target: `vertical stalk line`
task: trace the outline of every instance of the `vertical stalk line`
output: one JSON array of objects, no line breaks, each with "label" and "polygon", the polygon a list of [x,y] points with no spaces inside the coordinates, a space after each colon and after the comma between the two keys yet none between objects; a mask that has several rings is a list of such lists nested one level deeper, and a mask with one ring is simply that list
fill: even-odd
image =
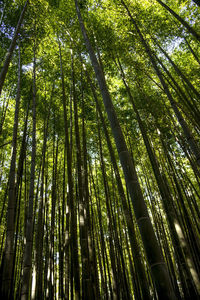
[{"label": "vertical stalk line", "polygon": [[16,169],[17,144],[18,121],[19,117],[19,109],[21,94],[21,62],[20,45],[18,50],[19,55],[18,66],[18,78],[16,98],[15,111],[13,131],[12,142],[12,148],[11,161],[8,182],[8,202],[7,215],[6,236],[4,252],[4,258],[2,261],[2,275],[1,292],[4,299],[9,299],[12,295],[12,288],[11,284],[12,280],[12,274],[14,258],[14,241],[16,214],[16,204],[17,204],[15,191]]},{"label": "vertical stalk line", "polygon": [[14,49],[15,49],[16,43],[20,29],[21,25],[23,21],[24,17],[29,1],[30,0],[27,0],[22,11],[19,19],[18,22],[14,35],[7,53],[5,59],[3,67],[0,74],[0,96],[2,91],[2,90],[6,76],[13,53]]},{"label": "vertical stalk line", "polygon": [[[74,202],[74,198],[72,170],[72,153],[70,149],[71,149],[72,145],[72,139],[71,142],[71,146],[69,142],[68,124],[66,104],[66,99],[65,86],[63,68],[62,62],[61,47],[59,42],[60,69],[61,74],[62,90],[62,99],[64,119],[65,140],[67,156],[67,170],[68,180],[69,194],[68,192],[69,200],[69,204],[71,216],[71,265],[71,273],[72,271],[74,276],[75,290],[75,296],[76,300],[80,299],[80,275],[78,254],[77,233],[76,210],[76,206]],[[73,290],[71,290],[71,294],[73,294]],[[72,277],[71,279],[71,286],[72,284]]]},{"label": "vertical stalk line", "polygon": [[32,258],[33,236],[33,216],[34,194],[35,169],[36,159],[36,39],[34,42],[33,52],[34,56],[33,61],[33,87],[32,110],[32,142],[31,165],[31,173],[29,191],[29,195],[28,214],[26,224],[26,230],[24,255],[23,266],[23,274],[22,283],[21,296],[21,300],[27,300],[29,296],[29,288],[31,275],[32,263]]},{"label": "vertical stalk line", "polygon": [[140,231],[147,257],[156,286],[158,295],[164,299],[175,299],[174,291],[173,290],[168,271],[161,252],[149,217],[147,209],[139,183],[135,168],[134,166],[123,135],[107,86],[102,70],[98,62],[94,51],[92,47],[83,22],[77,0],[75,0],[75,5],[80,26],[87,49],[93,66],[100,89],[112,131],[124,173],[126,182],[127,184],[135,212],[136,218]]}]

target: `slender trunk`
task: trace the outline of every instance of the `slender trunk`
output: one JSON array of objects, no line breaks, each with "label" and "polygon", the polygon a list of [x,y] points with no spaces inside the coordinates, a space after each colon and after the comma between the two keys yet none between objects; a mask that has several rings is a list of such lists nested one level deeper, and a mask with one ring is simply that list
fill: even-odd
[{"label": "slender trunk", "polygon": [[[43,246],[44,224],[45,211],[44,194],[44,186],[45,170],[46,158],[47,140],[49,124],[50,113],[51,105],[54,89],[54,82],[53,84],[50,101],[48,109],[47,116],[46,124],[44,124],[44,135],[43,139],[42,158],[42,165],[41,182],[40,195],[40,199],[38,215],[37,231],[36,238],[36,242],[37,246],[36,251],[36,265],[37,269],[36,286],[36,299],[41,300],[39,299],[43,299],[44,294],[43,285]],[[54,209],[54,207],[52,203],[52,212]],[[55,187],[53,184],[52,191]],[[53,197],[54,195],[52,197],[52,201],[54,201]],[[50,219],[54,222],[55,220]],[[52,227],[54,226],[51,223]],[[46,96],[45,99],[46,101]]]},{"label": "slender trunk", "polygon": [[[94,223],[93,226],[93,235],[94,233],[93,240],[95,244],[95,241],[97,245],[98,254],[100,271],[101,275],[101,283],[102,291],[104,294],[106,299],[108,299],[108,287],[106,269],[105,249],[105,243],[102,224],[101,212],[99,208],[99,196],[98,183],[96,187],[94,179],[91,169],[91,165],[89,163],[90,171],[90,176],[92,181],[97,208],[98,220],[99,228],[94,228]],[[92,216],[93,224],[95,221],[95,225],[97,222],[95,219],[95,214],[91,205]],[[98,245],[98,240],[96,241],[95,240],[94,236],[99,236],[100,242],[100,248]],[[96,230],[101,233],[99,234],[94,230],[96,229]],[[101,256],[100,253],[99,248],[100,250],[101,248]],[[102,262],[103,259],[103,264]]]},{"label": "slender trunk", "polygon": [[[17,241],[19,237],[18,233],[17,235],[20,219],[20,214],[21,210],[20,208],[21,204],[22,186],[24,163],[25,159],[28,135],[27,132],[28,119],[30,102],[29,100],[27,107],[25,119],[23,134],[22,140],[19,157],[18,164],[17,174],[17,178],[15,187],[15,191],[16,203],[18,207],[17,210],[17,216],[18,214],[17,221],[16,229],[15,244],[15,252],[14,261],[15,263],[16,255],[16,250],[18,245]],[[16,274],[17,270],[21,274],[18,267],[13,262],[13,270],[12,281],[11,286],[15,285],[16,278]],[[25,193],[24,191],[25,198],[24,196],[25,208],[26,206],[26,198],[27,200],[26,194],[27,196],[26,189],[26,182],[25,185]],[[27,218],[24,218],[25,222],[27,222]],[[24,247],[21,248],[23,248],[22,252],[23,254]],[[22,265],[21,263],[21,267],[20,269],[22,269]],[[25,234],[25,230],[24,229],[24,234]],[[26,179],[26,175],[25,173],[25,177]],[[24,228],[25,229],[26,225]]]},{"label": "slender trunk", "polygon": [[12,296],[11,291],[12,289],[11,284],[13,264],[14,250],[14,244],[15,222],[16,200],[15,190],[16,170],[17,141],[18,122],[19,112],[19,108],[21,92],[21,68],[20,47],[19,49],[18,75],[17,93],[16,98],[15,113],[13,130],[12,147],[12,153],[9,177],[8,199],[7,224],[6,238],[4,252],[3,268],[2,285],[1,290],[2,288],[2,295],[5,300]]},{"label": "slender trunk", "polygon": [[16,43],[20,29],[21,25],[23,21],[25,12],[27,8],[27,6],[29,2],[29,0],[27,0],[22,11],[19,19],[18,22],[14,35],[7,53],[5,59],[4,64],[1,71],[0,76],[0,96],[2,91],[2,90],[8,69],[13,53],[14,49],[15,49]]},{"label": "slender trunk", "polygon": [[[125,80],[125,75],[119,60],[118,60],[121,73],[123,81],[125,86],[134,110],[141,131],[145,146],[147,150],[152,167],[158,186],[162,199],[163,204],[167,217],[167,218],[171,232],[173,243],[174,241],[175,250],[178,254],[178,258],[185,266],[184,270],[186,274],[186,278],[191,281],[191,296],[193,292],[195,295],[195,288],[193,288],[193,281],[187,265],[186,261],[182,252],[181,243],[184,244],[184,248],[187,249],[187,241],[185,240],[182,227],[174,211],[172,203],[173,203],[173,199],[168,188],[169,184],[167,179],[165,175],[161,173],[159,167],[157,159],[150,144],[145,128],[135,104],[130,89]],[[198,289],[198,281],[196,279],[196,285]],[[196,278],[194,275],[194,281]],[[175,229],[178,228],[178,231]],[[193,272],[195,273],[195,269]],[[189,254],[188,257],[189,259]]]},{"label": "slender trunk", "polygon": [[85,199],[83,198],[85,186],[84,188],[83,183],[83,170],[82,153],[80,141],[80,137],[78,119],[77,98],[75,88],[75,78],[73,60],[72,56],[72,82],[73,90],[74,112],[74,116],[76,144],[76,158],[77,162],[78,180],[78,191],[79,205],[79,209],[80,221],[79,219],[80,235],[81,252],[82,262],[82,299],[92,299],[91,291],[92,291],[89,265],[88,256],[88,236],[87,227],[86,210]]},{"label": "slender trunk", "polygon": [[[7,183],[4,194],[1,212],[0,217],[0,225],[1,225],[5,214],[6,202],[7,204],[6,199],[7,201],[8,192],[9,182],[7,182]],[[3,264],[1,264],[1,268],[3,267]],[[0,277],[1,276],[3,275],[0,273]],[[4,232],[5,234],[5,230],[4,228]],[[0,270],[0,272],[3,271],[1,270]]]},{"label": "slender trunk", "polygon": [[[192,97],[192,102],[189,100],[185,93],[180,86],[172,76],[168,69],[166,68],[160,59],[156,56],[156,58],[159,63],[167,75],[171,80],[174,85],[173,85],[170,83],[169,83],[172,87],[176,92],[180,99],[182,103],[184,103],[187,112],[189,111],[196,123],[194,125],[199,127],[200,112],[196,104],[194,99]],[[169,80],[167,81],[169,82]]]},{"label": "slender trunk", "polygon": [[57,193],[57,171],[58,151],[58,141],[57,139],[56,152],[55,149],[55,132],[54,134],[53,153],[53,165],[52,184],[52,194],[51,213],[51,220],[50,239],[50,278],[49,285],[50,283],[49,290],[49,299],[53,299],[55,297],[53,297],[55,289],[55,278],[54,265],[54,261],[55,249],[54,251],[55,246],[54,242],[55,230],[55,215],[56,211]]},{"label": "slender trunk", "polygon": [[186,36],[184,39],[189,49],[194,57],[200,66],[200,60],[197,55],[192,48],[187,40]]},{"label": "slender trunk", "polygon": [[[110,267],[108,261],[106,242],[105,236],[105,232],[103,227],[102,212],[101,214],[100,202],[99,189],[97,184],[97,199],[96,197],[97,203],[96,201],[97,207],[97,215],[99,226],[96,233],[97,235],[97,232],[100,232],[100,244],[101,254],[103,261],[102,267],[104,276],[105,284],[103,287],[104,291],[102,292],[106,293],[107,298],[108,296],[108,291],[110,294],[110,299],[113,300],[113,292],[111,282],[111,275],[110,277],[111,272]],[[108,288],[109,286],[109,290]],[[110,293],[109,291],[110,289]]]},{"label": "slender trunk", "polygon": [[97,96],[95,90],[95,89],[89,77],[88,75],[88,77],[89,81],[94,98],[101,121],[106,139],[110,155],[114,170],[117,182],[117,186],[122,203],[123,211],[125,216],[128,229],[129,237],[131,246],[132,254],[139,278],[140,278],[141,289],[145,299],[149,299],[151,298],[149,292],[149,285],[146,278],[144,266],[142,263],[142,258],[140,254],[140,251],[136,237],[134,226],[126,200],[124,190],[119,172],[118,166],[116,160],[113,147],[110,139],[106,125]]},{"label": "slender trunk", "polygon": [[8,95],[8,100],[7,100],[5,108],[4,109],[4,105],[3,103],[3,107],[0,123],[0,136],[2,134],[4,122],[5,120],[7,110],[9,102],[9,97]]},{"label": "slender trunk", "polygon": [[[38,173],[37,184],[35,195],[35,203],[33,213],[33,223],[32,236],[32,240],[33,240],[35,233],[36,216],[36,212],[37,212],[39,208],[38,205],[38,198],[40,183],[40,179],[42,164],[42,159],[41,161]],[[30,283],[29,290],[32,298],[30,298],[35,300],[36,288],[36,249],[38,248],[34,249],[32,256],[32,272],[33,270],[32,276],[32,280]]]},{"label": "slender trunk", "polygon": [[34,44],[34,50],[33,73],[33,87],[32,110],[32,142],[31,165],[31,174],[29,192],[29,197],[28,212],[26,228],[26,242],[24,251],[23,272],[22,284],[21,295],[21,300],[28,300],[29,294],[29,290],[31,274],[32,264],[32,258],[33,236],[33,214],[34,192],[34,188],[35,184],[34,183],[35,179],[36,149],[36,59],[35,54],[36,50],[35,43]]},{"label": "slender trunk", "polygon": [[[78,255],[77,236],[77,235],[76,212],[74,203],[74,199],[72,169],[72,158],[70,149],[72,147],[72,140],[71,143],[71,147],[70,146],[69,140],[68,125],[67,115],[66,104],[66,100],[65,87],[63,70],[62,61],[61,48],[59,43],[60,66],[61,73],[62,89],[62,98],[63,106],[65,133],[65,139],[67,154],[67,170],[68,180],[69,194],[68,192],[69,200],[69,205],[71,213],[71,246],[72,246],[71,250],[72,261],[71,259],[72,266],[72,270],[70,270],[74,273],[75,285],[75,292],[76,300],[80,299],[80,276]],[[70,294],[73,295],[73,289]],[[72,284],[72,279],[71,282]]]},{"label": "slender trunk", "polygon": [[136,22],[133,18],[127,6],[124,2],[123,0],[120,0],[127,11],[127,12],[131,20],[134,25],[144,47],[147,53],[160,81],[173,109],[176,116],[182,128],[188,143],[193,153],[196,158],[197,163],[200,167],[200,150],[198,145],[194,139],[194,138],[187,124],[179,110],[176,103],[173,98],[164,79],[156,62],[154,58],[151,50],[149,46],[145,40]]},{"label": "slender trunk", "polygon": [[198,99],[200,99],[200,94],[196,89],[191,83],[188,79],[183,73],[180,69],[173,61],[168,54],[160,45],[157,40],[154,39],[154,41],[156,44],[166,57],[174,68],[177,74],[184,80],[187,85],[191,90],[192,91],[193,91]]},{"label": "slender trunk", "polygon": [[89,193],[88,182],[88,178],[87,149],[86,138],[85,117],[85,106],[83,94],[83,77],[82,80],[82,132],[83,154],[83,184],[84,188],[83,193],[85,202],[86,212],[87,223],[88,237],[88,248],[89,254],[88,252],[90,267],[90,278],[92,286],[92,291],[91,291],[93,299],[95,298],[95,299],[99,297],[100,293],[99,289],[98,274],[96,261],[94,253],[95,253],[94,244],[92,240],[92,229],[90,213]]},{"label": "slender trunk", "polygon": [[[65,297],[68,298],[68,295],[65,295],[64,283],[64,279],[67,278],[67,283],[68,281],[68,264],[65,265],[64,262],[65,254],[64,249],[65,251],[65,217],[66,201],[66,197],[65,188],[66,190],[65,181],[65,169],[66,165],[65,160],[66,162],[65,155],[65,148],[64,151],[64,155],[63,168],[62,187],[62,201],[60,211],[61,209],[61,223],[60,242],[60,251],[59,258],[60,256],[59,263],[60,276],[59,280],[60,294],[61,299],[65,299]],[[68,229],[66,231],[68,234]],[[67,243],[69,242],[67,241],[66,241]]]},{"label": "slender trunk", "polygon": [[29,100],[27,107],[26,115],[24,125],[23,135],[22,140],[20,151],[19,159],[18,162],[17,177],[15,189],[16,198],[18,198],[18,192],[20,183],[22,178],[24,162],[25,160],[26,149],[27,141],[27,130],[28,120],[29,110],[30,102]]},{"label": "slender trunk", "polygon": [[160,0],[156,0],[156,1],[174,16],[188,31],[190,33],[195,37],[196,37],[197,40],[200,41],[200,36],[186,21],[181,17],[173,11],[173,10]]},{"label": "slender trunk", "polygon": [[[44,276],[44,299],[48,299],[49,295],[48,283],[49,279],[49,271],[48,273],[49,267],[49,259],[50,255],[49,246],[49,224],[48,220],[49,216],[49,210],[48,191],[48,178],[46,174],[45,179],[45,217],[46,215],[45,222],[45,236],[44,240],[45,246],[45,257]],[[48,162],[48,158],[47,156],[47,160]]]},{"label": "slender trunk", "polygon": [[[22,184],[22,179],[20,185],[19,190],[19,197],[18,199],[16,195],[16,213],[15,211],[16,217],[16,226],[15,235],[14,248],[13,267],[11,281],[11,289],[10,293],[11,295],[15,295],[15,285],[17,280],[18,274],[22,264],[21,265],[20,252],[24,253],[23,252],[23,247],[24,249],[23,241],[21,240],[19,245],[18,240],[19,239],[21,232],[19,231],[22,231],[20,227],[21,223],[20,221],[21,209],[20,211],[21,206],[21,202]],[[20,259],[20,264],[19,262]]]},{"label": "slender trunk", "polygon": [[143,196],[139,183],[134,165],[133,164],[132,159],[129,152],[120,126],[115,111],[107,86],[104,76],[92,47],[83,22],[77,1],[75,0],[76,9],[79,22],[86,46],[98,81],[104,104],[114,137],[120,159],[131,198],[133,205],[137,221],[143,241],[144,247],[146,251],[147,257],[157,289],[158,295],[164,299],[175,299],[174,291],[171,284],[169,275],[160,250],[156,239]]},{"label": "slender trunk", "polygon": [[99,124],[98,125],[98,131],[99,151],[100,159],[104,188],[105,197],[106,203],[107,214],[108,232],[109,236],[110,252],[110,258],[111,262],[112,274],[113,298],[114,300],[120,298],[119,288],[119,282],[117,274],[118,274],[116,267],[116,263],[115,260],[116,256],[114,251],[113,242],[114,237],[113,234],[112,225],[112,221],[110,209],[110,203],[107,180],[105,165],[103,157],[102,145]]},{"label": "slender trunk", "polygon": [[[69,201],[68,196],[66,200],[65,200],[66,196],[66,144],[65,142],[64,150],[63,175],[63,202],[65,201],[66,203],[66,210],[65,208],[66,215],[66,224],[64,229],[64,223],[63,226],[63,237],[64,245],[65,263],[65,294],[67,299],[69,299],[69,292],[70,268],[70,258],[69,260],[70,252],[70,248],[69,229],[69,220],[70,216],[69,207]],[[65,207],[64,202],[63,204],[63,214],[64,212],[64,207]]]}]

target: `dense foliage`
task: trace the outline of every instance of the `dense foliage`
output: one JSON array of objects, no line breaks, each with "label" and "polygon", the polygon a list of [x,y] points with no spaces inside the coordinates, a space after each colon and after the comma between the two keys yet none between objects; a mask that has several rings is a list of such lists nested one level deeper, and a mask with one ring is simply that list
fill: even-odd
[{"label": "dense foliage", "polygon": [[1,299],[104,299],[198,299],[200,292],[200,207],[200,90],[199,86],[200,46],[200,1],[184,0],[142,0],[26,0],[5,0],[0,2],[0,54],[1,62],[0,85],[0,257]]}]

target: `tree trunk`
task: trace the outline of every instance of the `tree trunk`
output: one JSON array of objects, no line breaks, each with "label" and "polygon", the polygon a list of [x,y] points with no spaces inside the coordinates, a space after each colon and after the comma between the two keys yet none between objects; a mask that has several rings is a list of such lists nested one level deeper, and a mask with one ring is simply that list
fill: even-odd
[{"label": "tree trunk", "polygon": [[0,96],[2,91],[3,85],[6,77],[7,71],[8,73],[8,68],[12,57],[14,49],[15,49],[16,43],[22,22],[23,22],[25,12],[27,8],[27,6],[29,2],[29,0],[27,0],[22,11],[19,19],[18,22],[14,35],[7,53],[5,59],[3,67],[0,74]]},{"label": "tree trunk", "polygon": [[88,235],[87,226],[86,209],[86,205],[85,200],[83,196],[85,187],[83,184],[83,171],[82,152],[81,148],[79,128],[78,119],[77,98],[75,88],[75,78],[73,60],[73,55],[72,58],[72,83],[73,91],[74,113],[74,122],[76,142],[76,158],[77,162],[78,180],[78,188],[79,210],[79,217],[80,239],[81,248],[82,266],[82,299],[88,299],[88,300],[92,299],[92,293],[91,295],[92,290],[91,281],[90,271],[88,257],[89,252],[88,245]]},{"label": "tree trunk", "polygon": [[5,102],[3,103],[3,107],[1,115],[0,126],[0,136],[2,134],[4,122],[5,120],[7,110],[9,102],[9,96],[8,94],[8,99],[6,103],[6,106],[5,104],[4,106]]},{"label": "tree trunk", "polygon": [[200,149],[198,145],[194,139],[192,134],[186,122],[180,112],[175,101],[174,100],[162,75],[153,56],[152,52],[149,46],[145,40],[136,22],[133,18],[128,8],[124,2],[123,0],[120,0],[127,11],[127,12],[131,20],[134,25],[144,47],[147,53],[160,81],[173,109],[176,116],[182,128],[188,143],[194,155],[195,155],[197,164],[200,166]]},{"label": "tree trunk", "polygon": [[190,33],[199,41],[200,41],[200,36],[186,21],[181,17],[173,11],[173,10],[160,0],[155,0],[159,3],[168,11],[185,27],[188,31]]},{"label": "tree trunk", "polygon": [[16,201],[15,189],[16,171],[16,166],[17,144],[18,118],[19,116],[19,108],[21,93],[21,66],[20,47],[19,49],[18,75],[17,93],[16,98],[15,113],[13,130],[12,147],[12,153],[10,169],[9,176],[8,200],[7,221],[7,226],[5,246],[4,251],[3,270],[1,292],[4,299],[12,298],[11,291],[12,290],[11,283],[13,266],[14,248],[15,221]]},{"label": "tree trunk", "polygon": [[31,165],[31,175],[29,191],[29,197],[28,212],[26,228],[26,243],[24,251],[23,272],[22,284],[21,295],[21,300],[28,300],[29,294],[29,290],[31,274],[32,264],[32,258],[33,236],[33,214],[34,192],[34,188],[35,184],[34,183],[35,179],[36,149],[36,59],[35,54],[36,50],[35,43],[34,44],[34,50],[33,73],[33,87],[32,110],[32,142]]},{"label": "tree trunk", "polygon": [[[71,246],[72,246],[71,250],[72,250],[71,254],[72,258],[71,263],[73,264],[72,266],[72,270],[71,270],[74,274],[75,288],[75,292],[76,300],[80,299],[80,276],[78,255],[77,234],[76,209],[74,203],[73,181],[72,172],[72,159],[71,152],[70,148],[72,147],[72,139],[71,142],[71,147],[69,142],[68,125],[67,115],[66,104],[66,100],[65,87],[63,70],[62,61],[61,48],[59,43],[60,65],[61,74],[62,88],[62,94],[63,108],[65,132],[65,139],[67,155],[67,170],[68,180],[69,194],[68,192],[69,200],[69,204],[71,215]],[[70,294],[73,295],[73,289]],[[72,284],[72,279],[71,282]]]},{"label": "tree trunk", "polygon": [[194,94],[195,92],[196,98],[197,96],[199,100],[200,98],[200,94],[196,89],[191,83],[188,79],[178,67],[173,61],[165,50],[161,47],[159,43],[154,38],[154,40],[156,44],[166,57],[172,65],[177,73],[185,82],[191,90],[191,92],[192,90]]},{"label": "tree trunk", "polygon": [[78,5],[77,0],[75,0],[77,14],[84,39],[96,76],[100,89],[108,117],[114,137],[120,159],[129,191],[132,201],[137,221],[143,241],[144,247],[146,251],[147,257],[157,289],[158,295],[164,299],[175,299],[174,292],[170,280],[169,275],[160,250],[157,242],[142,193],[137,176],[136,171],[129,153],[126,144],[121,128],[119,124],[111,98],[107,86],[104,76],[92,47],[85,28]]},{"label": "tree trunk", "polygon": [[132,254],[138,275],[140,279],[141,289],[143,295],[145,299],[149,299],[151,298],[149,292],[149,285],[146,278],[144,266],[142,262],[142,258],[140,254],[140,249],[137,241],[134,227],[128,206],[127,205],[125,194],[120,175],[114,152],[108,132],[104,118],[101,109],[95,90],[95,89],[88,75],[88,78],[93,95],[103,128],[107,143],[110,155],[114,170],[116,178],[118,191],[122,202],[123,211],[125,216],[128,229],[129,237],[131,246]]},{"label": "tree trunk", "polygon": [[[134,110],[136,115],[143,138],[151,163],[152,167],[158,186],[162,199],[163,204],[167,217],[175,250],[177,252],[179,261],[182,261],[182,265],[184,265],[183,271],[185,272],[187,280],[192,288],[190,288],[191,296],[195,294],[195,289],[193,285],[194,284],[188,267],[182,251],[180,238],[182,241],[186,250],[187,246],[187,242],[184,238],[183,230],[181,225],[174,211],[172,203],[173,203],[173,199],[170,193],[168,181],[165,175],[161,173],[159,167],[157,159],[150,144],[149,140],[142,121],[139,114],[134,102],[132,95],[129,88],[127,84],[124,79],[125,85]],[[176,229],[176,228],[178,228],[178,233]]]},{"label": "tree trunk", "polygon": [[[200,66],[200,60],[197,55],[192,48],[187,40],[186,36],[184,39],[189,49],[194,57]],[[200,5],[200,0],[199,2],[199,7]]]}]

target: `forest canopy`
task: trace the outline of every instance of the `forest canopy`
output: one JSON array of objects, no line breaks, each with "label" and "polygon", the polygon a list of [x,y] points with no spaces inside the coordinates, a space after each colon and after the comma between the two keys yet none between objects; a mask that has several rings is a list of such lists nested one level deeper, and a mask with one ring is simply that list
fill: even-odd
[{"label": "forest canopy", "polygon": [[87,300],[102,299],[148,299],[198,299],[200,295],[200,110],[200,0],[194,0],[39,0],[0,0],[0,209],[0,291],[1,299],[9,300],[14,299],[83,299]]}]

